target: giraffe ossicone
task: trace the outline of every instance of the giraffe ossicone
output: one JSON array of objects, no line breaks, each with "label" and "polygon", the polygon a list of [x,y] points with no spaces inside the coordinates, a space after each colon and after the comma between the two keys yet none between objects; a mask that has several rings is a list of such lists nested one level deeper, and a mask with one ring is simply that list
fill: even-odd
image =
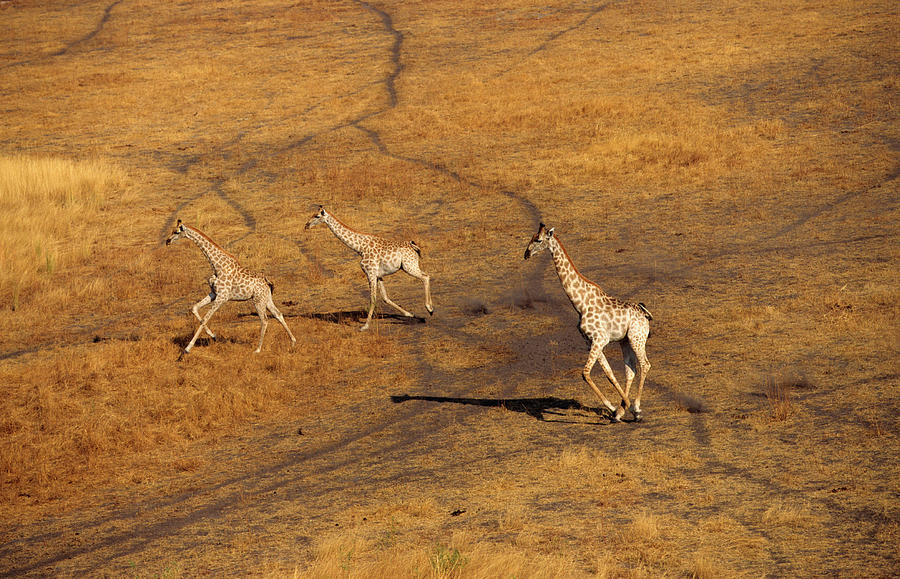
[{"label": "giraffe ossicone", "polygon": [[[274,285],[265,276],[250,271],[239,264],[236,258],[224,250],[198,229],[185,224],[179,219],[173,232],[166,240],[166,246],[183,237],[194,242],[206,256],[213,270],[213,275],[209,279],[210,293],[192,307],[193,314],[200,321],[200,325],[179,358],[190,352],[201,332],[205,330],[209,336],[215,339],[215,334],[209,329],[207,324],[214,313],[229,300],[240,301],[252,300],[260,321],[260,338],[255,353],[260,353],[267,326],[267,310],[280,322],[290,337],[292,346],[296,343],[296,339],[288,327],[281,313],[275,305],[272,296]],[[205,315],[201,318],[199,310],[208,304],[212,304]]]},{"label": "giraffe ossicone", "polygon": [[[580,274],[553,230],[541,223],[538,231],[532,238],[525,251],[524,260],[546,249],[551,253],[555,267],[563,288],[580,317],[579,329],[591,345],[588,359],[583,369],[582,377],[598,396],[609,411],[613,421],[620,422],[629,406],[636,422],[641,420],[640,402],[645,379],[650,367],[646,354],[646,347],[652,316],[644,304],[629,303],[610,296],[597,285]],[[620,343],[625,364],[626,386],[622,390],[603,352],[604,347],[614,340]],[[618,408],[613,406],[591,378],[591,371],[598,359],[607,378],[621,396],[622,402]],[[637,391],[633,405],[629,400],[631,385],[638,369],[640,373]]]},{"label": "giraffe ossicone", "polygon": [[366,321],[360,330],[368,330],[373,315],[379,289],[383,300],[409,318],[415,316],[388,298],[383,280],[384,277],[402,270],[423,282],[425,291],[425,307],[429,314],[433,314],[434,310],[432,303],[430,289],[430,277],[421,270],[419,264],[422,249],[413,241],[397,242],[376,236],[355,231],[342,223],[320,205],[318,210],[305,225],[305,229],[309,229],[321,223],[325,223],[338,239],[361,256],[360,265],[368,280],[370,291],[370,298]]}]

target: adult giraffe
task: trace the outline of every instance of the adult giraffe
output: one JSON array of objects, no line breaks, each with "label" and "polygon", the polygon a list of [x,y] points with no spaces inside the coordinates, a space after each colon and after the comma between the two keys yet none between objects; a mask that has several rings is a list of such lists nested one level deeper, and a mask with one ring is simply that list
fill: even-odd
[{"label": "adult giraffe", "polygon": [[[571,302],[580,315],[579,327],[582,333],[591,343],[590,353],[582,374],[583,378],[599,397],[612,414],[612,421],[619,422],[631,404],[628,398],[636,370],[636,361],[640,368],[640,376],[637,393],[631,410],[636,422],[641,420],[640,400],[645,379],[650,368],[645,349],[650,330],[651,314],[643,304],[628,303],[610,296],[597,285],[580,274],[555,234],[553,228],[548,229],[542,222],[529,243],[524,254],[525,259],[545,249],[549,249],[562,285]],[[625,363],[626,385],[624,391],[620,386],[603,352],[604,347],[612,341],[620,342]],[[622,397],[621,406],[617,409],[609,401],[593,381],[590,375],[593,367],[598,359],[608,379]]]}]

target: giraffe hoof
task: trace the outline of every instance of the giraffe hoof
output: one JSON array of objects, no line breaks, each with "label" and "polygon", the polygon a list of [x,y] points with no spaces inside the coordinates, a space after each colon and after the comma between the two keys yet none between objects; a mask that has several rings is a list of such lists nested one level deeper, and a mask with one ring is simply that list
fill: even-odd
[{"label": "giraffe hoof", "polygon": [[177,359],[178,362],[182,361],[183,357],[187,354],[188,354],[188,351],[184,350],[183,349],[180,353],[178,358]]},{"label": "giraffe hoof", "polygon": [[613,413],[610,417],[610,421],[614,423],[620,423],[622,418],[614,414]]},{"label": "giraffe hoof", "polygon": [[634,412],[634,422],[641,422],[643,419],[642,415],[640,412],[636,412],[635,414]]}]

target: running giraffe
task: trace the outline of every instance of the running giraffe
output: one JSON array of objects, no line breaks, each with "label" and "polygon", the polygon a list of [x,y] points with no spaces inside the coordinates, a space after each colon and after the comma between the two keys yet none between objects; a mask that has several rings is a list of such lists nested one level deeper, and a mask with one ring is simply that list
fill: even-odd
[{"label": "running giraffe", "polygon": [[361,233],[351,229],[342,223],[319,205],[319,210],[306,224],[305,230],[324,222],[342,242],[361,256],[360,264],[368,280],[370,288],[370,301],[366,321],[360,331],[368,329],[376,305],[377,293],[379,289],[385,302],[397,309],[405,316],[414,317],[411,313],[389,299],[382,278],[401,269],[424,283],[425,293],[425,306],[430,315],[434,310],[432,303],[430,289],[430,277],[419,269],[420,248],[414,241],[396,242],[373,235]]},{"label": "running giraffe", "polygon": [[[541,223],[538,231],[532,238],[524,254],[525,260],[548,247],[551,254],[563,288],[580,316],[580,331],[591,343],[590,353],[582,374],[583,378],[599,397],[612,414],[612,420],[619,423],[630,405],[628,398],[636,370],[636,361],[640,367],[640,377],[636,396],[631,410],[636,422],[641,420],[640,400],[645,379],[650,366],[645,349],[650,330],[651,315],[644,305],[624,302],[608,295],[598,286],[579,273],[552,228],[548,229]],[[604,347],[612,341],[619,341],[623,352],[626,376],[626,385],[624,391],[620,386],[603,352]],[[617,410],[595,384],[589,374],[598,359],[608,379],[622,397],[621,405]]]},{"label": "running giraffe", "polygon": [[[290,337],[293,346],[297,341],[273,301],[272,296],[274,285],[262,275],[254,273],[241,266],[235,257],[225,251],[199,230],[185,224],[179,219],[173,232],[166,241],[166,246],[179,238],[185,237],[196,243],[208,260],[213,270],[213,276],[209,278],[210,293],[192,307],[192,312],[201,323],[187,346],[179,357],[190,352],[200,334],[204,329],[211,338],[215,339],[215,334],[209,330],[207,323],[215,312],[229,300],[241,301],[252,300],[260,320],[260,341],[255,353],[260,353],[267,326],[267,309],[280,322]],[[204,318],[200,318],[199,309],[212,303]]]}]

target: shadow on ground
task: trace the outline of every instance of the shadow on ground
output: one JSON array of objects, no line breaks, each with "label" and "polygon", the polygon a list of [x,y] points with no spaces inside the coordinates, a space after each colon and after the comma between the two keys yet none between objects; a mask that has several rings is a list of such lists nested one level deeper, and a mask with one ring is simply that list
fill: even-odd
[{"label": "shadow on ground", "polygon": [[[216,343],[230,343],[235,344],[240,342],[236,339],[232,337],[224,337],[220,334],[217,334],[216,338],[200,337],[197,339],[193,347],[196,348],[204,348]],[[186,334],[173,337],[171,343],[175,344],[182,350],[189,344],[193,334]],[[94,342],[99,341],[95,339]]]},{"label": "shadow on ground", "polygon": [[[527,398],[505,398],[497,399],[481,398],[449,397],[403,394],[405,395],[392,395],[390,398],[393,403],[401,403],[414,400],[441,403],[447,403],[478,406],[493,408],[501,408],[512,411],[524,413],[540,421],[579,423],[584,421],[568,420],[549,420],[545,415],[567,417],[568,413],[561,411],[575,410],[606,418],[610,418],[610,413],[604,409],[585,406],[576,400],[553,397]],[[606,423],[602,421],[598,424]]]},{"label": "shadow on ground", "polygon": [[[319,320],[337,324],[341,324],[353,322],[363,323],[366,317],[366,310],[347,310],[345,311],[328,312],[320,313],[316,312],[310,313],[300,313],[293,316],[285,313],[285,317],[298,317]],[[425,323],[426,318],[418,316],[409,317],[398,314],[388,314],[376,312],[373,316],[373,320],[389,320],[393,323],[397,323],[405,325],[412,325]]]}]

